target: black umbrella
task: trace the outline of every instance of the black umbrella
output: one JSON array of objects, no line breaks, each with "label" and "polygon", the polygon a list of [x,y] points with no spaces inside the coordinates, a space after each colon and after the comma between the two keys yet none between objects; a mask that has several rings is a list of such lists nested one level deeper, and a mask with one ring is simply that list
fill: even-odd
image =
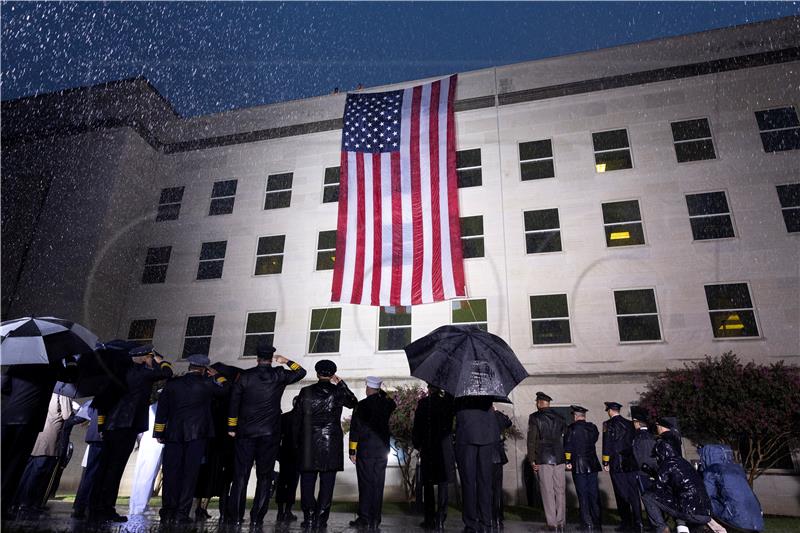
[{"label": "black umbrella", "polygon": [[472,396],[489,396],[501,401],[506,398],[514,387],[526,378],[528,374],[508,344],[499,337],[484,331],[476,326],[460,326],[446,325],[438,328],[429,334],[406,346],[405,350],[411,370],[411,375],[417,377],[450,393],[455,397]]},{"label": "black umbrella", "polygon": [[94,352],[82,355],[78,361],[78,379],[73,383],[57,382],[54,388],[54,393],[74,398],[95,396],[111,385],[123,386],[123,377],[131,363],[129,352],[132,348],[140,347],[139,343],[117,339],[104,344],[98,343]]},{"label": "black umbrella", "polygon": [[233,381],[235,380],[237,375],[245,371],[238,367],[219,362],[210,365],[210,367],[217,371],[217,372],[228,380]]}]

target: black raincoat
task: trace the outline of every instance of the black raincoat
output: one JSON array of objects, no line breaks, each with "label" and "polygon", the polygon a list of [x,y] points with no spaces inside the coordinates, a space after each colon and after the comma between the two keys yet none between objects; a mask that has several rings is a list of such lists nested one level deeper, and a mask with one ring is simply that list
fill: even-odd
[{"label": "black raincoat", "polygon": [[300,425],[301,452],[300,463],[300,472],[323,471],[342,471],[344,467],[344,457],[343,432],[341,424],[342,407],[354,408],[359,401],[342,380],[336,386],[327,381],[320,381],[301,390],[299,396],[299,407],[302,417]]},{"label": "black raincoat", "polygon": [[676,518],[695,523],[707,523],[711,517],[711,503],[704,484],[701,474],[695,470],[689,462],[681,457],[675,447],[675,443],[671,440],[658,440],[654,448],[654,453],[659,464],[655,485],[646,495],[654,499],[661,508]]}]

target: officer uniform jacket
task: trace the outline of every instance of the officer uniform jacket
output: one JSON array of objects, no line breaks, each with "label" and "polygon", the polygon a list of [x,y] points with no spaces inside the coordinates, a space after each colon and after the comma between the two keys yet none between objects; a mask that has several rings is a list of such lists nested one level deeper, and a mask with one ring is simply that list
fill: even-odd
[{"label": "officer uniform jacket", "polygon": [[389,449],[390,435],[389,420],[396,407],[395,401],[387,396],[385,391],[382,390],[359,401],[353,412],[351,423],[349,445],[350,453],[362,458],[386,458]]},{"label": "officer uniform jacket", "polygon": [[498,464],[503,465],[508,463],[508,458],[505,449],[505,439],[502,435],[502,432],[512,426],[512,422],[510,418],[502,412],[495,409],[494,414],[496,419],[499,432],[497,441],[494,448],[492,460],[493,464]]},{"label": "officer uniform jacket", "polygon": [[602,461],[604,466],[608,465],[611,472],[635,472],[639,470],[633,452],[633,440],[635,429],[632,422],[620,415],[616,415],[603,423],[603,443],[602,441],[603,454]]},{"label": "officer uniform jacket", "polygon": [[654,476],[657,469],[657,463],[653,451],[656,441],[655,437],[647,428],[641,428],[636,430],[632,445],[635,459],[639,470],[649,476]]},{"label": "officer uniform jacket", "polygon": [[599,431],[595,424],[582,420],[577,420],[567,427],[564,438],[564,446],[566,463],[572,466],[572,472],[575,474],[587,474],[601,471],[601,466],[596,453],[596,444],[599,437]]},{"label": "officer uniform jacket", "polygon": [[215,436],[214,421],[211,409],[212,398],[225,396],[228,392],[228,382],[223,376],[218,375],[213,379],[196,372],[190,372],[168,382],[159,397],[154,424],[153,437],[168,442],[186,442],[199,439],[207,439]]},{"label": "officer uniform jacket", "polygon": [[[130,429],[140,433],[149,430],[149,409],[153,383],[157,381],[169,378],[173,375],[172,367],[170,363],[165,360],[151,368],[144,364],[132,364],[126,372],[124,379],[125,387],[124,391],[117,391],[118,399],[112,402],[101,400],[94,403],[98,410],[98,426],[101,432],[112,430]],[[110,390],[108,394],[115,394]]]},{"label": "officer uniform jacket", "polygon": [[286,386],[299,381],[306,375],[306,370],[296,363],[288,360],[287,368],[268,365],[259,365],[243,372],[232,388],[228,419],[228,431],[236,431],[236,438],[253,438],[271,435],[280,435],[281,400]]},{"label": "officer uniform jacket", "polygon": [[342,380],[336,386],[328,381],[322,380],[315,384],[304,387],[299,393],[299,407],[302,413],[301,430],[301,453],[300,470],[304,472],[319,471],[342,471],[344,467],[343,433],[341,423],[341,415],[343,407],[354,408],[359,401]]},{"label": "officer uniform jacket", "polygon": [[67,397],[55,394],[51,394],[51,398],[48,409],[46,421],[42,430],[39,434],[31,452],[31,456],[44,456],[55,457],[59,455],[59,443],[62,436],[62,431],[65,422],[73,413],[72,401]]},{"label": "officer uniform jacket", "polygon": [[456,445],[495,445],[499,437],[499,430],[496,417],[491,409],[492,403],[491,398],[477,397],[462,397],[455,400],[456,418]]},{"label": "officer uniform jacket", "polygon": [[529,416],[529,422],[527,439],[528,459],[532,462],[538,464],[564,464],[565,460],[563,443],[566,421],[549,407],[535,412]]},{"label": "officer uniform jacket", "polygon": [[453,432],[454,412],[453,397],[446,393],[428,395],[419,400],[415,413],[412,431],[412,441],[414,448],[420,451],[422,479],[424,483],[440,483],[455,480],[455,459],[453,445]]},{"label": "officer uniform jacket", "polygon": [[21,425],[30,424],[40,431],[44,426],[54,387],[57,381],[74,382],[77,377],[77,364],[71,363],[64,368],[57,368],[53,365],[16,365],[9,368],[2,379],[2,411],[0,415],[3,425]]}]

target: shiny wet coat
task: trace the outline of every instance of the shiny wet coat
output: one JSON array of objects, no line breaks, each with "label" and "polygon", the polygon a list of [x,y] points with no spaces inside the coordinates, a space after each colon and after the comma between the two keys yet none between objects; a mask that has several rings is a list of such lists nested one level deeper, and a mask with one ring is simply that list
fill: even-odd
[{"label": "shiny wet coat", "polygon": [[659,466],[655,485],[651,491],[659,502],[679,512],[685,518],[693,518],[710,517],[712,513],[710,500],[705,488],[703,478],[700,473],[695,470],[689,462],[681,457],[676,449],[673,441],[659,439],[653,449]]},{"label": "shiny wet coat", "polygon": [[343,432],[341,424],[342,407],[354,408],[359,401],[342,380],[336,386],[327,381],[319,381],[318,383],[305,387],[300,391],[298,406],[301,413],[300,434],[301,446],[300,471],[342,471],[344,467],[344,457]]}]

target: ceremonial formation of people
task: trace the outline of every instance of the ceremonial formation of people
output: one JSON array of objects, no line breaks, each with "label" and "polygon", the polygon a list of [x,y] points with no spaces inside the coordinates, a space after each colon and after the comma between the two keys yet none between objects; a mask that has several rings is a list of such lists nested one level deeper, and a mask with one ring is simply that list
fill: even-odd
[{"label": "ceremonial formation of people", "polygon": [[[68,383],[75,379],[74,360],[66,359],[58,372],[33,377],[24,366],[12,367],[3,378],[2,504],[4,520],[38,512],[53,491],[59,462],[73,425],[88,423],[83,473],[73,506],[72,518],[96,523],[128,521],[115,507],[122,477],[130,456],[140,438],[129,515],[146,512],[160,466],[162,503],[159,513],[163,525],[189,524],[209,518],[208,500],[219,497],[220,524],[245,524],[247,486],[255,465],[256,487],[249,515],[251,526],[262,526],[274,495],[278,522],[292,522],[299,518],[292,512],[299,483],[303,529],[324,530],[329,520],[337,473],[344,470],[345,454],[355,466],[359,495],[357,515],[350,527],[376,531],[380,526],[391,437],[390,420],[397,407],[378,376],[365,379],[365,397],[361,402],[338,375],[335,362],[321,359],[314,365],[317,381],[301,389],[286,414],[280,411],[286,387],[302,380],[308,372],[297,363],[275,353],[274,346],[260,343],[255,368],[243,370],[210,361],[206,355],[187,356],[188,371],[174,377],[172,365],[150,346],[126,345],[129,361],[119,380],[79,408],[69,398],[52,393],[56,380]],[[666,416],[655,421],[656,433],[650,432],[648,412],[634,406],[631,421],[621,416],[622,404],[605,402],[608,419],[602,423],[602,458],[595,452],[601,431],[587,419],[587,408],[572,404],[570,424],[551,407],[552,397],[536,392],[536,410],[528,419],[526,464],[536,479],[548,530],[563,531],[566,525],[565,475],[570,472],[578,498],[581,531],[599,531],[603,527],[598,475],[608,471],[621,522],[617,532],[667,531],[670,516],[680,532],[707,526],[714,531],[726,531],[712,519],[713,509],[701,474],[683,457],[677,420]],[[507,462],[504,433],[513,423],[494,402],[500,398],[481,396],[455,397],[431,384],[414,412],[412,442],[419,455],[424,530],[443,530],[450,501],[449,484],[459,481],[464,532],[485,532],[504,528],[503,467]],[[342,423],[343,409],[353,409],[346,453]],[[724,450],[708,456],[720,472],[726,472]],[[751,501],[739,501],[743,509]]]}]

